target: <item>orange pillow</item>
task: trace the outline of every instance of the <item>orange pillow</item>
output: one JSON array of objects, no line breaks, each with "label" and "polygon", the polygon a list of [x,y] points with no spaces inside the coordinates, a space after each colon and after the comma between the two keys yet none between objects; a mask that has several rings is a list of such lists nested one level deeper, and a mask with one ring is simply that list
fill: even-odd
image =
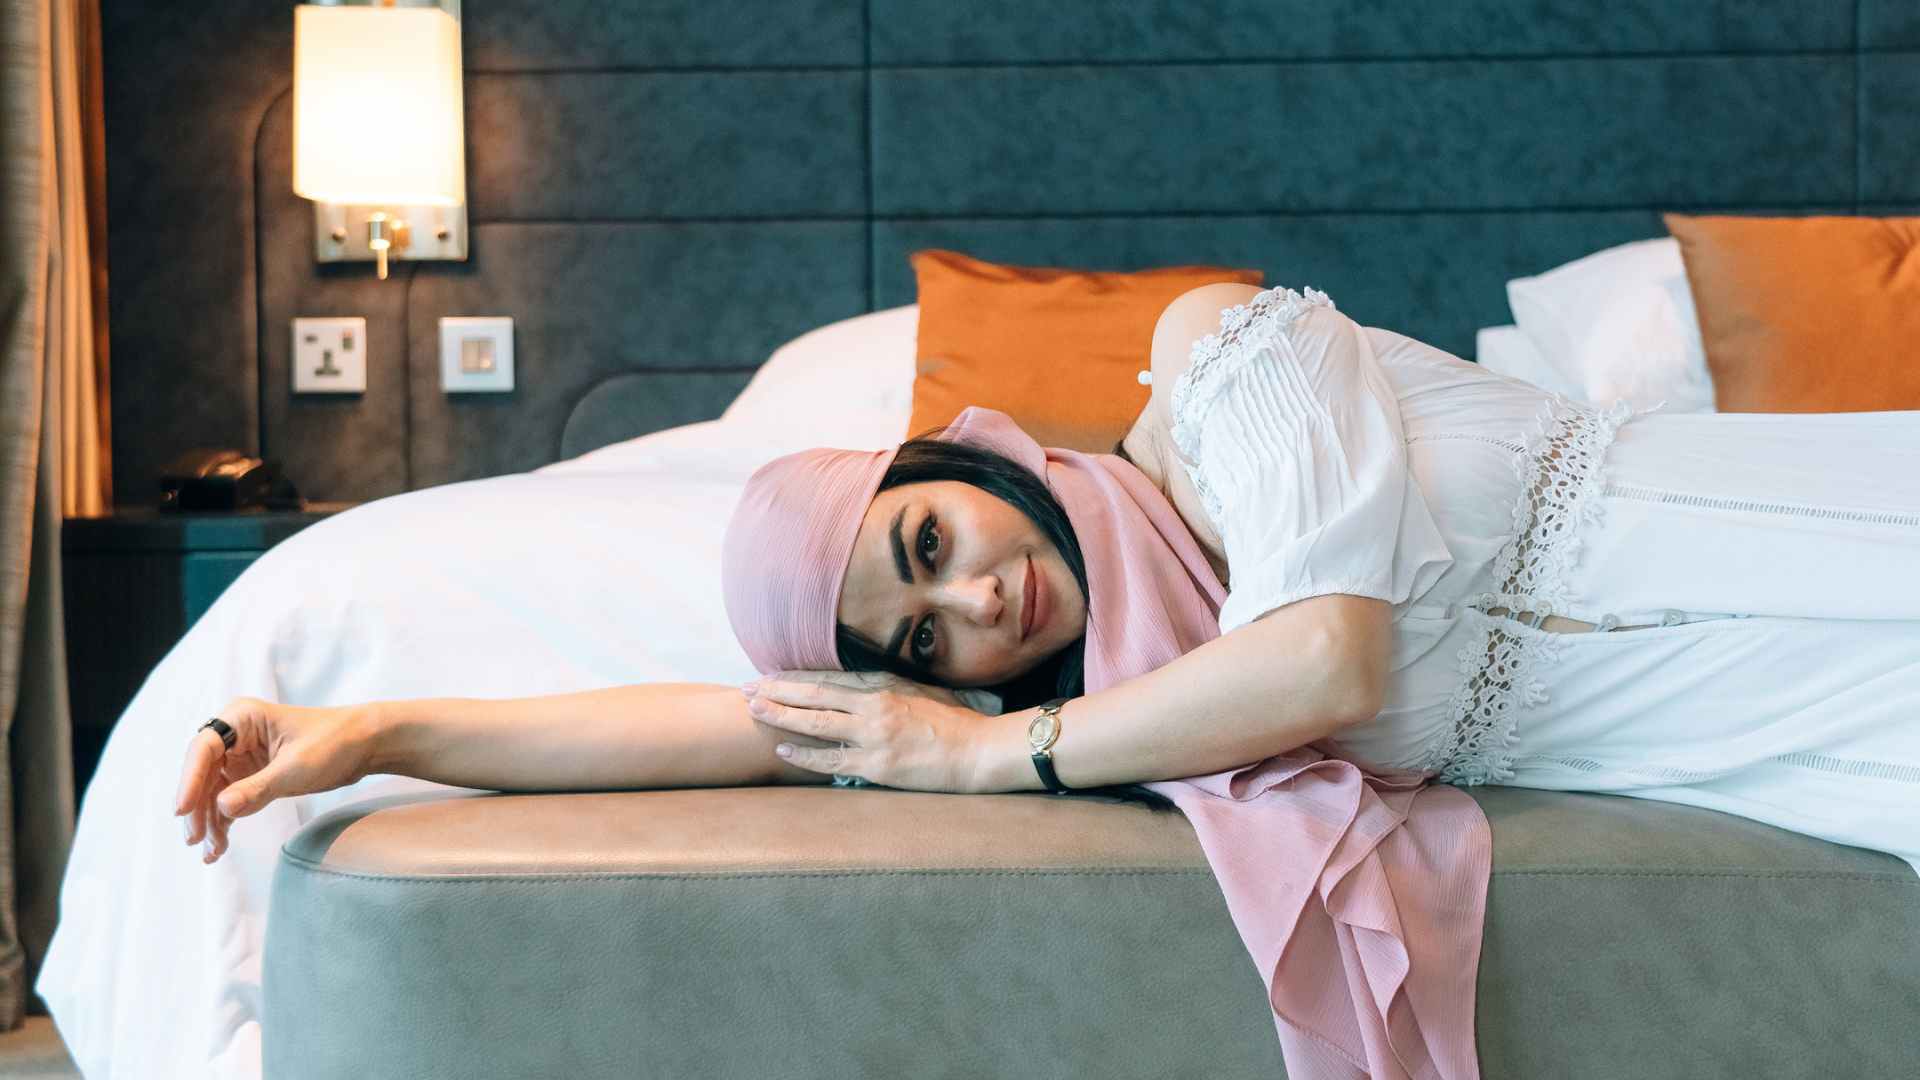
[{"label": "orange pillow", "polygon": [[1151,388],[1137,382],[1137,373],[1149,366],[1153,330],[1163,309],[1179,295],[1200,285],[1222,282],[1262,285],[1262,271],[1193,266],[1114,272],[999,265],[944,250],[922,250],[909,256],[918,281],[919,320],[910,437],[951,422],[965,407],[979,405],[1005,412],[1040,444],[1108,454],[1125,435],[1151,397]]},{"label": "orange pillow", "polygon": [[1679,243],[1698,316],[1718,411],[1793,413],[1920,410],[1920,218],[1820,217],[1768,218],[1666,214],[1663,221]]}]

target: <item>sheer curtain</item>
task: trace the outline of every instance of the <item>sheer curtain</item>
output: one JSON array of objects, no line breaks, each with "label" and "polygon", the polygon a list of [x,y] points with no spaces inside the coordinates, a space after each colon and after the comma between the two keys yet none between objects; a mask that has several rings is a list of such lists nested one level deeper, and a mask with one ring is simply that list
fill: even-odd
[{"label": "sheer curtain", "polygon": [[30,991],[58,915],[58,890],[71,842],[75,811],[61,592],[60,530],[63,516],[104,514],[111,505],[104,326],[104,197],[99,88],[99,12],[97,0],[0,0],[0,721],[6,731],[0,780],[0,982],[0,1031],[18,1028],[27,1013],[46,1011]]}]

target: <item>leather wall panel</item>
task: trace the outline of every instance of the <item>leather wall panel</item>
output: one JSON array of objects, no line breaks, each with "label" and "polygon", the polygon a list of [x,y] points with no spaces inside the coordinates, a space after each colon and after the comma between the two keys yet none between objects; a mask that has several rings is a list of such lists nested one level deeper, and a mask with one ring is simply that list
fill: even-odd
[{"label": "leather wall panel", "polygon": [[813,65],[860,65],[864,54],[864,0],[774,0],[716,3],[711,0],[650,0],[646,3],[557,3],[552,0],[468,0],[463,6],[464,59],[468,71],[642,67]]},{"label": "leather wall panel", "polygon": [[555,73],[525,75],[473,75],[467,81],[469,214],[472,220],[554,220],[859,215],[865,212],[861,74],[849,72]]},{"label": "leather wall panel", "polygon": [[1858,4],[1861,22],[1859,40],[1863,48],[1920,48],[1920,5],[1910,0],[1859,0]]},{"label": "leather wall panel", "polygon": [[1920,192],[1920,51],[1865,54],[1861,57],[1862,73],[1861,112],[1872,120],[1861,127],[1861,199],[1872,202],[1911,200]]},{"label": "leather wall panel", "polygon": [[1855,162],[1852,125],[1854,63],[1846,56],[1345,64],[1333,63],[881,70],[873,75],[875,210],[885,214],[1000,214],[1563,208],[1852,200]]},{"label": "leather wall panel", "polygon": [[[1102,3],[1100,19],[1089,20],[1078,5],[1017,0],[873,0],[873,58],[876,63],[1016,63],[1040,61],[1186,61],[1622,53],[1735,52],[1849,48],[1853,41],[1853,13],[1846,4],[1707,0],[1679,4],[1655,0],[1596,3],[1585,0],[1451,0],[1444,4],[1412,4],[1399,0],[1123,0]],[[1905,0],[1876,0],[1884,7]]]}]

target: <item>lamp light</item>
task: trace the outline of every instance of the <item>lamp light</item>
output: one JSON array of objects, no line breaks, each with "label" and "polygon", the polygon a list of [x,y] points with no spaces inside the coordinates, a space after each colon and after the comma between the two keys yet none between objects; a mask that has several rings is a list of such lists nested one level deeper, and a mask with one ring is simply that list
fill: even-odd
[{"label": "lamp light", "polygon": [[[324,261],[332,244],[336,259],[373,257],[384,280],[389,256],[465,258],[465,211],[462,70],[457,2],[453,11],[437,6],[396,6],[389,0],[381,6],[304,4],[296,5],[293,95],[293,191],[316,202],[317,252]],[[437,246],[413,245],[409,217],[429,216]],[[365,217],[366,248],[349,249],[345,217]],[[458,244],[448,245],[457,218]]]}]

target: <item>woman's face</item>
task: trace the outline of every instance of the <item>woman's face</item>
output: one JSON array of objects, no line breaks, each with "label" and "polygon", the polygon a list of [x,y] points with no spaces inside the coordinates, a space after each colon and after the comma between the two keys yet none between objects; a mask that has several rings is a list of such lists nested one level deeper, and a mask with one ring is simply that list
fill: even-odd
[{"label": "woman's face", "polygon": [[921,667],[926,682],[955,687],[995,686],[1027,672],[1084,634],[1087,607],[1078,584],[1057,550],[1022,512],[980,488],[958,481],[934,481],[899,486],[876,494],[863,516],[839,599],[837,619],[879,649]]}]

